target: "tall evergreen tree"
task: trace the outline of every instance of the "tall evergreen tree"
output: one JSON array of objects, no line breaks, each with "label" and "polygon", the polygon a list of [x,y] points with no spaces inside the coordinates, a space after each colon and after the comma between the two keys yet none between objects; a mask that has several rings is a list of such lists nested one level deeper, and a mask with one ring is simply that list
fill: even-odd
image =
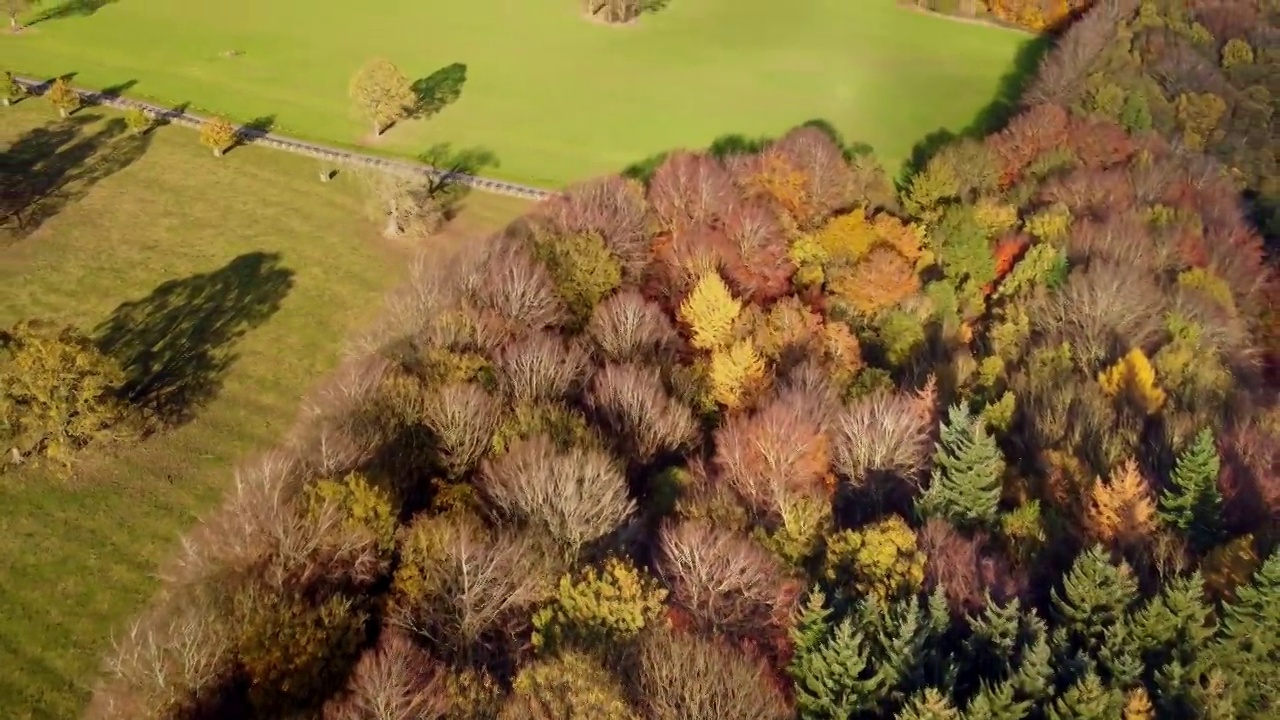
[{"label": "tall evergreen tree", "polygon": [[788,671],[794,682],[796,704],[800,717],[806,720],[846,720],[855,713],[874,709],[882,692],[878,676],[870,670],[870,648],[862,629],[855,630],[850,618],[846,618],[833,628],[829,625],[832,612],[825,604],[825,596],[813,591],[791,635],[795,648]]},{"label": "tall evergreen tree", "polygon": [[912,697],[903,709],[895,716],[895,720],[961,720],[961,715],[947,695],[934,688],[927,688]]},{"label": "tall evergreen tree", "polygon": [[1221,535],[1222,498],[1217,483],[1220,461],[1212,433],[1206,428],[1198,433],[1192,444],[1178,456],[1171,478],[1171,487],[1160,497],[1160,515],[1164,523],[1186,533],[1193,545],[1202,550],[1213,545]]},{"label": "tall evergreen tree", "polygon": [[918,506],[923,514],[941,516],[962,527],[994,526],[998,518],[998,504],[1000,500],[1005,461],[993,437],[989,435],[983,422],[962,405],[953,405],[948,412],[948,419],[942,426],[934,458],[936,463],[929,487],[919,499]]},{"label": "tall evergreen tree", "polygon": [[1121,717],[1125,699],[1120,691],[1107,686],[1096,674],[1089,671],[1046,709],[1045,716],[1047,720],[1112,720]]},{"label": "tall evergreen tree", "polygon": [[1235,601],[1228,604],[1222,609],[1219,627],[1219,637],[1212,650],[1213,662],[1228,683],[1237,712],[1241,718],[1271,718],[1280,714],[1280,550],[1276,550],[1264,563],[1250,583],[1238,588]]},{"label": "tall evergreen tree", "polygon": [[1162,717],[1195,717],[1201,677],[1207,669],[1205,653],[1214,632],[1210,624],[1212,610],[1204,599],[1202,577],[1198,572],[1188,576],[1171,580],[1133,619],[1133,625],[1148,671],[1154,673],[1155,701]]},{"label": "tall evergreen tree", "polygon": [[1095,546],[1079,555],[1064,579],[1061,591],[1055,589],[1051,595],[1051,605],[1057,621],[1052,640],[1056,668],[1065,682],[1078,680],[1088,673],[1097,674],[1099,670],[1098,658],[1114,647],[1107,642],[1109,633],[1114,638],[1116,627],[1128,622],[1128,610],[1137,597],[1137,582],[1127,564],[1114,565],[1102,546]]}]

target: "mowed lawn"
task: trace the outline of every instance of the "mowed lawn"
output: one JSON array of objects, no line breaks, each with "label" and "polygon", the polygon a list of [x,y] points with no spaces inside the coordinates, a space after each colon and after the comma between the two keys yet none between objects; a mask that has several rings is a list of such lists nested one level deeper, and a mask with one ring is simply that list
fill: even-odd
[{"label": "mowed lawn", "polygon": [[[123,138],[119,116],[89,107],[62,124],[44,101],[26,101],[0,112],[0,146],[4,172],[20,172],[38,154],[42,175],[56,168],[67,185],[52,194],[24,237],[0,236],[0,327],[29,316],[48,317],[115,334],[119,353],[134,358],[153,343],[172,372],[161,382],[212,397],[194,408],[194,420],[137,445],[119,445],[86,453],[71,476],[28,468],[0,475],[0,716],[14,720],[78,717],[114,630],[120,630],[154,593],[157,565],[176,551],[178,534],[220,499],[236,460],[270,445],[289,427],[302,394],[337,360],[344,338],[377,314],[384,291],[403,277],[409,252],[379,239],[350,176],[321,185],[314,161],[259,148],[239,148],[217,161],[186,128],[163,127],[143,141]],[[503,224],[525,208],[521,202],[474,195],[443,244],[453,245]]]},{"label": "mowed lawn", "polygon": [[[489,174],[548,187],[617,170],[673,147],[702,147],[724,134],[773,135],[814,118],[830,122],[851,142],[868,142],[895,171],[921,138],[939,129],[963,130],[997,97],[1010,97],[1010,74],[1029,66],[1015,61],[1030,39],[1014,31],[955,22],[897,7],[894,0],[671,0],[668,8],[629,27],[606,27],[581,17],[581,0],[382,0],[364,4],[330,0],[61,0],[69,8],[97,9],[56,14],[17,37],[0,36],[0,66],[43,77],[75,72],[75,82],[92,87],[127,86],[130,94],[227,114],[240,121],[273,117],[279,129],[310,138],[354,145],[367,142],[368,127],[351,109],[346,90],[354,70],[374,55],[389,57],[413,80],[458,63],[466,67],[460,99],[433,118],[396,127],[376,145],[382,150],[414,154],[438,143],[490,150],[500,162]],[[60,0],[45,0],[56,11]]]}]

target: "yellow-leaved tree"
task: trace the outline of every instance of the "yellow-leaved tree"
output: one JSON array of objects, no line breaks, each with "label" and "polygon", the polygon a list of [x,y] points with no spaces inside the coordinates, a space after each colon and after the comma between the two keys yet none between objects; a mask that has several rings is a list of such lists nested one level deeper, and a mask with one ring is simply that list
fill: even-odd
[{"label": "yellow-leaved tree", "polygon": [[1134,460],[1130,459],[1113,471],[1108,479],[1098,479],[1091,489],[1085,514],[1086,527],[1093,539],[1108,544],[1130,544],[1148,535],[1156,529],[1156,503],[1150,487]]},{"label": "yellow-leaved tree", "polygon": [[728,408],[735,408],[741,405],[748,389],[760,381],[764,375],[764,363],[757,353],[752,342],[748,339],[738,341],[728,348],[715,351],[711,358],[709,377],[714,400]]},{"label": "yellow-leaved tree", "polygon": [[702,276],[693,290],[679,307],[679,316],[690,332],[692,346],[704,350],[715,350],[724,347],[731,339],[735,321],[742,309],[742,303],[734,297],[719,273],[713,271]]},{"label": "yellow-leaved tree", "polygon": [[1151,720],[1154,716],[1154,711],[1148,695],[1143,687],[1139,686],[1127,693],[1125,706],[1123,712],[1123,720]]},{"label": "yellow-leaved tree", "polygon": [[1157,385],[1155,369],[1141,348],[1134,348],[1109,368],[1100,373],[1098,381],[1105,393],[1110,397],[1124,396],[1130,400],[1147,415],[1157,413],[1166,401],[1166,393]]}]

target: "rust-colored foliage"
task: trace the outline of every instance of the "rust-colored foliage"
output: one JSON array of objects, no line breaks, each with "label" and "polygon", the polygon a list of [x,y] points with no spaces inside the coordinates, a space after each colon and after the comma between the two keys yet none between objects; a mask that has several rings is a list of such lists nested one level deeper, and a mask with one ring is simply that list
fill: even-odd
[{"label": "rust-colored foliage", "polygon": [[830,280],[827,284],[831,291],[846,301],[857,311],[868,316],[873,316],[880,311],[894,306],[920,291],[920,280],[911,264],[900,254],[887,248],[878,247],[871,250],[865,258],[858,263],[848,275]]},{"label": "rust-colored foliage", "polygon": [[941,518],[930,519],[918,534],[918,549],[926,555],[924,587],[931,592],[941,585],[951,611],[958,615],[972,614],[980,611],[990,599],[1002,605],[1025,592],[1027,579],[1015,572],[1005,557],[990,551],[985,533],[966,535]]},{"label": "rust-colored foliage", "polygon": [[1220,440],[1219,446],[1222,462],[1218,485],[1224,500],[1224,515],[1229,527],[1239,532],[1246,532],[1280,520],[1280,432],[1254,423],[1249,423],[1234,429]]},{"label": "rust-colored foliage", "polygon": [[814,215],[809,222],[818,222],[863,200],[858,194],[855,177],[836,142],[827,133],[816,127],[805,126],[791,130],[773,145],[773,149],[789,159],[793,167],[801,169],[806,178],[806,193]]},{"label": "rust-colored foliage", "polygon": [[1136,200],[1134,188],[1126,172],[1118,167],[1104,170],[1078,170],[1064,176],[1056,176],[1042,187],[1039,197],[1047,204],[1063,203],[1075,216],[1090,214],[1103,215],[1122,212],[1133,207]]},{"label": "rust-colored foliage", "polygon": [[922,256],[924,241],[920,228],[913,224],[908,224],[896,217],[887,213],[879,213],[872,219],[872,228],[875,234],[875,242],[890,247],[909,262],[913,264]]},{"label": "rust-colored foliage", "polygon": [[1098,479],[1091,490],[1085,516],[1087,529],[1092,538],[1099,542],[1131,547],[1139,543],[1156,530],[1157,524],[1155,499],[1149,483],[1141,474],[1135,461],[1130,460],[1114,470],[1108,479]]},{"label": "rust-colored foliage", "polygon": [[1135,150],[1133,141],[1123,128],[1112,122],[1077,119],[1073,121],[1067,146],[1083,167],[1089,169],[1102,169],[1120,165],[1131,158]]},{"label": "rust-colored foliage", "polygon": [[795,266],[788,254],[788,248],[775,212],[765,203],[758,201],[746,201],[735,206],[726,221],[725,236],[727,240],[720,254],[722,265],[726,278],[737,293],[749,301],[759,304],[769,304],[791,291],[791,276],[795,271]]},{"label": "rust-colored foliage", "polygon": [[803,228],[811,227],[819,221],[820,216],[809,193],[809,183],[804,170],[796,166],[790,157],[775,147],[766,150],[760,154],[743,160],[740,172],[744,173],[743,183],[748,194],[768,198],[789,217],[796,227]]},{"label": "rust-colored foliage", "polygon": [[661,224],[669,230],[677,230],[693,226],[708,225],[724,218],[736,195],[731,177],[716,159],[708,155],[681,151],[670,154],[654,173],[649,185],[648,199]]},{"label": "rust-colored foliage", "polygon": [[1005,129],[987,141],[1001,160],[1001,185],[1007,187],[1015,183],[1029,164],[1045,152],[1065,145],[1068,140],[1070,121],[1067,109],[1055,104],[1044,104],[1035,106],[1014,118]]},{"label": "rust-colored foliage", "polygon": [[678,232],[659,235],[652,243],[653,264],[649,267],[644,286],[644,294],[673,312],[701,278],[712,272],[718,272],[723,265],[729,240],[721,231],[706,227],[693,227]]},{"label": "rust-colored foliage", "polygon": [[776,399],[764,408],[750,415],[733,415],[715,434],[715,466],[721,479],[728,484],[761,515],[769,516],[779,512],[790,495],[824,495],[827,489],[823,480],[829,465],[827,439],[797,395],[790,394]]},{"label": "rust-colored foliage", "polygon": [[1010,272],[1030,243],[1030,238],[1025,235],[1013,235],[1005,238],[998,242],[993,252],[995,260],[995,282],[983,287],[983,294],[988,295],[994,290],[995,284],[1001,280]]}]

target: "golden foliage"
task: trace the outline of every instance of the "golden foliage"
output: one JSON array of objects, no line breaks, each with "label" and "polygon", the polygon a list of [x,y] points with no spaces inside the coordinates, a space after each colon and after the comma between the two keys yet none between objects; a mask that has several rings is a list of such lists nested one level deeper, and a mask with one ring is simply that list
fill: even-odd
[{"label": "golden foliage", "polygon": [[1166,399],[1166,393],[1157,385],[1155,369],[1143,351],[1135,347],[1108,369],[1099,374],[1098,381],[1106,395],[1113,398],[1120,396],[1127,398],[1146,414],[1150,415],[1159,411]]},{"label": "golden foliage", "polygon": [[979,225],[982,226],[988,236],[995,237],[1003,235],[1014,227],[1018,220],[1018,211],[1014,205],[989,198],[983,198],[978,201],[974,207],[975,217]]},{"label": "golden foliage", "polygon": [[589,567],[575,577],[567,574],[561,577],[555,597],[550,604],[534,615],[532,643],[537,650],[556,650],[566,641],[577,643],[589,650],[595,647],[606,647],[634,637],[658,618],[662,611],[667,592],[658,582],[627,560],[608,558],[600,569]]},{"label": "golden foliage", "polygon": [[1038,239],[1048,242],[1056,242],[1064,239],[1071,225],[1072,217],[1069,209],[1063,203],[1058,203],[1039,212],[1027,219],[1025,225],[1026,231]]},{"label": "golden foliage", "polygon": [[752,188],[772,198],[796,223],[804,224],[812,213],[811,203],[805,174],[794,167],[784,154],[774,151],[767,151],[761,155],[758,169],[749,179]]},{"label": "golden foliage", "polygon": [[767,358],[776,360],[790,349],[806,348],[824,329],[822,317],[807,307],[797,297],[789,296],[774,304],[762,322],[754,328],[751,337],[760,353]]},{"label": "golden foliage", "polygon": [[1192,268],[1179,274],[1177,280],[1179,286],[1199,291],[1209,298],[1216,302],[1233,315],[1236,314],[1236,306],[1230,286],[1225,280],[1210,270],[1203,268]]},{"label": "golden foliage", "polygon": [[922,228],[917,224],[906,224],[896,217],[885,213],[880,213],[873,219],[872,226],[876,236],[875,243],[890,247],[909,262],[915,264],[923,255],[924,237]]},{"label": "golden foliage", "polygon": [[896,305],[920,291],[920,280],[913,267],[903,256],[887,248],[876,248],[850,272],[828,283],[830,291],[846,302],[857,312],[869,316]]},{"label": "golden foliage", "polygon": [[678,315],[691,332],[691,343],[696,349],[715,350],[724,347],[732,337],[735,321],[742,309],[742,303],[733,296],[723,279],[714,271],[702,276],[693,290],[680,306]]},{"label": "golden foliage", "polygon": [[755,385],[763,378],[765,369],[764,364],[750,340],[740,340],[727,349],[716,350],[711,358],[709,375],[713,397],[720,404],[729,408],[740,407],[750,388]]},{"label": "golden foliage", "polygon": [[1218,125],[1227,110],[1225,101],[1220,97],[1212,93],[1183,93],[1177,97],[1175,105],[1176,116],[1183,132],[1183,142],[1189,148],[1195,150],[1203,150],[1208,142],[1216,139]]},{"label": "golden foliage", "polygon": [[1207,593],[1220,600],[1234,600],[1235,589],[1241,585],[1247,584],[1261,563],[1256,551],[1253,534],[1246,534],[1215,548],[1204,560],[1201,567]]},{"label": "golden foliage", "polygon": [[1123,720],[1151,720],[1155,717],[1151,702],[1145,688],[1140,685],[1127,693],[1125,706],[1123,712]]},{"label": "golden foliage", "polygon": [[226,118],[216,117],[206,120],[200,127],[200,143],[212,150],[215,156],[221,156],[235,141],[237,136],[236,129]]},{"label": "golden foliage", "polygon": [[892,515],[883,520],[858,530],[843,530],[829,538],[824,565],[824,574],[828,580],[850,586],[861,595],[871,595],[882,601],[887,601],[903,593],[915,593],[924,581],[925,555],[917,550],[917,536],[899,515]]},{"label": "golden foliage", "polygon": [[865,211],[860,208],[834,218],[821,228],[815,236],[829,258],[851,262],[859,259],[867,253],[876,239],[876,233],[866,217]]},{"label": "golden foliage", "polygon": [[1093,539],[1105,543],[1131,544],[1153,532],[1156,527],[1156,502],[1149,485],[1134,460],[1130,459],[1113,471],[1107,480],[1098,479],[1091,489],[1085,515],[1086,528]]}]

